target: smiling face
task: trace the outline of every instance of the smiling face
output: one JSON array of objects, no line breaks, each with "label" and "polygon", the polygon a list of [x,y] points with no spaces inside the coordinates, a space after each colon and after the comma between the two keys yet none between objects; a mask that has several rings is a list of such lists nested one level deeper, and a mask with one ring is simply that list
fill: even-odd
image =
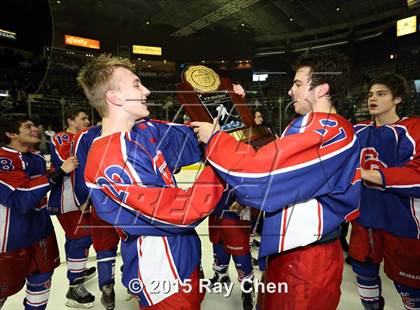
[{"label": "smiling face", "polygon": [[67,118],[69,119],[67,120],[69,125],[70,131],[74,131],[75,134],[84,128],[91,126],[90,125],[89,116],[84,112],[79,112],[74,119]]},{"label": "smiling face", "polygon": [[373,84],[370,89],[368,96],[368,101],[369,113],[374,116],[390,116],[397,115],[396,110],[397,105],[402,101],[402,97],[394,97],[390,89],[386,85],[380,84]]},{"label": "smiling face", "polygon": [[29,147],[31,147],[40,142],[39,133],[38,128],[34,125],[32,121],[28,120],[23,122],[22,122],[17,133],[11,133],[6,131],[8,136],[11,141],[9,145],[14,148],[19,149]]},{"label": "smiling face", "polygon": [[130,115],[137,119],[141,119],[147,117],[150,113],[147,107],[147,96],[151,93],[141,82],[138,76],[131,71],[122,67],[120,67],[115,70],[113,80],[114,84],[116,87],[115,93],[118,98],[122,104],[122,109]]},{"label": "smiling face", "polygon": [[312,106],[315,101],[315,93],[314,89],[311,89],[311,68],[307,66],[299,68],[296,72],[293,84],[288,93],[292,98],[294,102],[294,108],[296,113],[303,115],[313,110]]}]

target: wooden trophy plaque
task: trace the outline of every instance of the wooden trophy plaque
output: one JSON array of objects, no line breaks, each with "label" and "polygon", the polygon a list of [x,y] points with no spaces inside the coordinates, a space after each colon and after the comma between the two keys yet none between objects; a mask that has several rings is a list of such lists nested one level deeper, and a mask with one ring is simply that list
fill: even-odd
[{"label": "wooden trophy plaque", "polygon": [[220,78],[218,74],[210,68],[200,65],[187,67],[182,73],[182,78],[183,82],[177,84],[177,97],[180,102],[187,113],[193,121],[202,121],[211,123],[217,118],[221,129],[229,133],[239,141],[251,144],[255,149],[266,144],[275,138],[268,127],[255,125],[254,118],[250,111],[249,107],[241,96],[234,93],[231,81],[227,78]]}]

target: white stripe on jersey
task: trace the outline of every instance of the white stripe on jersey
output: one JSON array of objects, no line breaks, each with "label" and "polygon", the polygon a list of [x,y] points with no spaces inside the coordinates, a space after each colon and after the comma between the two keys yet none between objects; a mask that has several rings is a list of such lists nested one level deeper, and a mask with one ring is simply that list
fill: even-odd
[{"label": "white stripe on jersey", "polygon": [[70,176],[64,176],[64,177],[61,190],[62,190],[62,199],[60,209],[61,207],[61,212],[62,214],[74,211],[78,211],[79,209],[76,204],[74,198],[74,192],[72,182]]},{"label": "white stripe on jersey", "polygon": [[7,248],[8,235],[9,231],[10,219],[10,208],[5,207],[5,206],[0,204],[0,253],[6,252]]},{"label": "white stripe on jersey", "polygon": [[[120,140],[121,152],[123,159],[124,163],[127,165],[128,169],[130,172],[131,176],[133,176],[137,185],[143,185],[139,175],[132,165],[128,159],[126,148],[126,143],[125,134],[121,134],[120,136]],[[131,140],[131,138],[129,134],[127,132],[127,138],[130,142]]]},{"label": "white stripe on jersey", "polygon": [[209,159],[207,159],[210,164],[215,168],[220,171],[226,174],[237,177],[250,178],[258,178],[271,176],[292,171],[304,168],[318,163],[336,156],[343,152],[344,152],[351,148],[355,144],[356,140],[356,135],[354,135],[353,140],[345,146],[333,152],[324,155],[309,161],[291,166],[277,169],[272,171],[266,172],[258,172],[260,173],[254,172],[250,173],[238,172],[231,171],[226,169]]},{"label": "white stripe on jersey", "polygon": [[307,245],[320,239],[323,233],[323,209],[321,204],[315,199],[312,199],[305,202],[290,205],[282,211],[282,221],[281,226],[279,248],[278,246],[279,253],[288,250],[298,247]]},{"label": "white stripe on jersey", "polygon": [[399,127],[404,129],[405,133],[406,136],[408,140],[412,143],[413,147],[413,153],[411,157],[410,156],[410,160],[412,160],[416,154],[416,143],[412,136],[409,133],[407,127],[406,127],[402,125],[395,125],[395,127]]},{"label": "white stripe on jersey", "polygon": [[310,113],[307,113],[302,119],[301,125],[300,126],[299,133],[304,133],[307,128],[309,117]]},{"label": "white stripe on jersey", "polygon": [[411,198],[410,200],[411,212],[415,222],[417,226],[417,239],[420,239],[420,199],[416,198]]},{"label": "white stripe on jersey", "polygon": [[[165,237],[155,236],[145,236],[141,238],[141,248],[137,250],[139,254],[139,272],[146,291],[147,291],[153,305],[175,294],[178,290],[179,281],[175,264],[173,264],[169,246]],[[138,241],[137,246],[140,245]],[[167,253],[168,250],[169,256]]]}]

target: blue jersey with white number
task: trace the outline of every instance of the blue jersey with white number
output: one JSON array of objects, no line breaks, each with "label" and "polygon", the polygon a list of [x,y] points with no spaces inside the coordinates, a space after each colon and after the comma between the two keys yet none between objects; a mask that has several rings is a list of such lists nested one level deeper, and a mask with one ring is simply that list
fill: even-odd
[{"label": "blue jersey with white number", "polygon": [[85,178],[94,207],[101,218],[119,229],[125,236],[122,246],[122,254],[124,263],[123,284],[129,288],[132,281],[141,281],[143,288],[140,293],[136,292],[143,306],[155,304],[177,292],[177,286],[171,286],[168,291],[160,290],[156,291],[156,284],[165,281],[173,283],[187,279],[200,263],[201,257],[200,241],[193,228],[214,209],[224,190],[224,186],[211,168],[206,168],[200,175],[192,188],[185,191],[177,187],[173,174],[174,169],[197,162],[201,159],[201,153],[196,139],[191,128],[183,125],[146,120],[137,123],[130,132],[120,132],[96,138],[90,148],[85,169]]},{"label": "blue jersey with white number", "polygon": [[50,188],[46,174],[45,161],[41,154],[32,152],[22,153],[11,148],[7,147],[0,147],[0,253],[7,252],[31,246],[32,244],[49,235],[54,230],[47,209],[47,193]]},{"label": "blue jersey with white number", "polygon": [[265,215],[259,256],[262,262],[264,257],[313,243],[337,230],[342,222],[355,219],[358,215],[360,188],[359,147],[352,125],[339,115],[323,113],[309,113],[292,122],[286,129],[281,138],[267,144],[257,150],[246,144],[239,142],[225,132],[219,132],[212,136],[206,149],[206,156],[211,164],[225,181],[234,188],[236,198],[242,204],[265,211]]}]

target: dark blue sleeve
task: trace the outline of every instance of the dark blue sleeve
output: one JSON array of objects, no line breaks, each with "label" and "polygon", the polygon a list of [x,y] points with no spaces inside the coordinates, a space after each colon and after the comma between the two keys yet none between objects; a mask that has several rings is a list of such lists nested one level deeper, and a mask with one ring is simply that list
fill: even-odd
[{"label": "dark blue sleeve", "polygon": [[160,138],[159,147],[164,153],[165,159],[171,170],[172,170],[195,163],[201,160],[203,156],[201,149],[200,149],[198,141],[193,132],[192,128],[184,125],[170,123],[154,122],[152,123],[157,126]]}]

